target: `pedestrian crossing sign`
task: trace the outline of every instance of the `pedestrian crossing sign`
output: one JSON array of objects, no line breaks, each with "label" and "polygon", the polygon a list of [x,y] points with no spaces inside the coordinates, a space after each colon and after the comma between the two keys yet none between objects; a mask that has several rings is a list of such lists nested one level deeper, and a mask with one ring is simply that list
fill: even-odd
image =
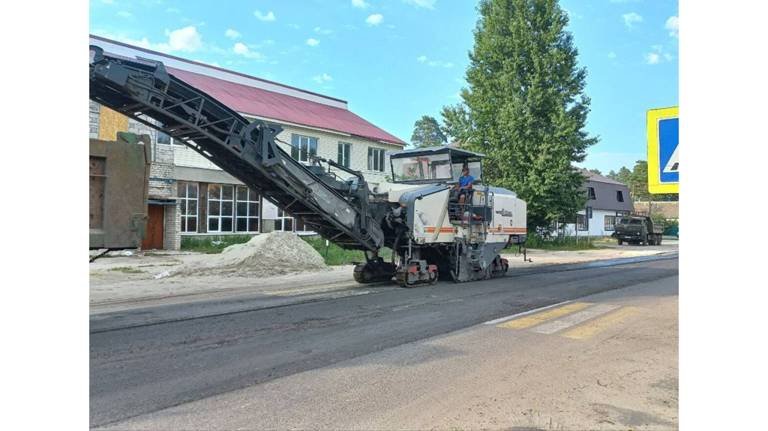
[{"label": "pedestrian crossing sign", "polygon": [[648,185],[650,193],[678,193],[679,181],[679,153],[678,149],[679,135],[679,128],[678,107],[669,107],[649,110],[647,114],[648,166]]}]

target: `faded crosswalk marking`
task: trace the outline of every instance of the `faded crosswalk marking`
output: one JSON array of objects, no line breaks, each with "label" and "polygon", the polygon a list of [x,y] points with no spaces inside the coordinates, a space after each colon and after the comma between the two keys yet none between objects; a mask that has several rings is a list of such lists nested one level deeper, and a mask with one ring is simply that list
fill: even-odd
[{"label": "faded crosswalk marking", "polygon": [[574,339],[587,339],[619,323],[625,319],[638,313],[640,310],[636,307],[624,307],[606,315],[569,330],[563,333],[562,336]]},{"label": "faded crosswalk marking", "polygon": [[570,303],[563,306],[524,317],[499,324],[496,326],[500,328],[519,329],[528,328],[542,323],[546,321],[560,317],[589,307],[593,303],[579,302]]},{"label": "faded crosswalk marking", "polygon": [[571,327],[611,311],[619,307],[618,305],[610,304],[599,304],[579,312],[571,314],[559,319],[547,322],[532,329],[535,332],[545,334],[551,334]]}]

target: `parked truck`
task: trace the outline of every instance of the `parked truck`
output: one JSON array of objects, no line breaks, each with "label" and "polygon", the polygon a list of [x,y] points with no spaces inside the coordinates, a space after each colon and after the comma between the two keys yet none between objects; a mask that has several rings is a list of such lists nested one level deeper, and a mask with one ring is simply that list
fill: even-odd
[{"label": "parked truck", "polygon": [[615,226],[613,236],[617,238],[619,246],[626,242],[626,243],[646,245],[660,245],[662,242],[663,225],[654,222],[649,216],[637,215],[632,215],[619,218]]}]

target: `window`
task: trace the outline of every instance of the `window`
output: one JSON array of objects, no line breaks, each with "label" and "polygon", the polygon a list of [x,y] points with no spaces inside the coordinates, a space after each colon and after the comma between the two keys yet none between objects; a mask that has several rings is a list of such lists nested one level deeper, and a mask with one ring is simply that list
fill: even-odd
[{"label": "window", "polygon": [[157,134],[157,143],[160,144],[169,145],[172,143],[172,139],[170,136],[163,132],[158,131]]},{"label": "window", "polygon": [[433,154],[435,155],[408,157],[399,157],[391,159],[392,165],[392,169],[395,181],[441,180],[452,180],[450,160],[449,154]]},{"label": "window", "polygon": [[291,157],[302,162],[308,162],[310,158],[317,155],[317,138],[293,134],[292,135]]},{"label": "window", "polygon": [[293,231],[293,223],[294,219],[289,215],[282,210],[283,209],[278,208],[277,213],[277,218],[275,222],[275,230],[283,231],[287,231],[289,232]]},{"label": "window", "polygon": [[197,232],[198,208],[198,184],[196,183],[178,182],[178,188],[179,206],[181,213],[181,232],[184,233]]},{"label": "window", "polygon": [[350,166],[350,158],[351,144],[342,142],[338,142],[338,150],[337,163],[347,168],[351,167]]},{"label": "window", "polygon": [[233,207],[234,205],[233,186],[229,185],[209,184],[208,189],[208,232],[233,232]]},{"label": "window", "polygon": [[607,231],[615,231],[616,216],[606,215],[604,218],[604,229]]},{"label": "window", "polygon": [[588,230],[587,219],[585,215],[581,214],[577,214],[576,220],[577,230],[581,231],[585,231]]},{"label": "window", "polygon": [[235,232],[259,232],[259,195],[245,186],[236,186],[236,215]]},{"label": "window", "polygon": [[98,138],[99,132],[100,105],[97,103],[89,100],[89,137],[94,139]]},{"label": "window", "polygon": [[596,200],[596,195],[594,187],[588,187],[588,199],[591,200]]},{"label": "window", "polygon": [[624,202],[623,192],[621,190],[617,190],[616,194],[618,203],[619,202]]},{"label": "window", "polygon": [[368,170],[375,171],[384,172],[384,167],[385,151],[384,149],[368,147]]}]

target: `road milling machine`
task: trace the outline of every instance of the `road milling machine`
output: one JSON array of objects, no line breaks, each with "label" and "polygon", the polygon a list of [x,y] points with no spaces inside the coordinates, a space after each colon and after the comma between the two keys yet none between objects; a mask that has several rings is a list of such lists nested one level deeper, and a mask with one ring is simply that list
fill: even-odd
[{"label": "road milling machine", "polygon": [[[307,226],[329,241],[343,248],[363,251],[367,261],[354,266],[354,277],[360,284],[395,280],[404,287],[435,283],[440,278],[461,282],[499,277],[506,273],[509,263],[498,254],[509,244],[523,244],[526,239],[526,203],[509,190],[482,184],[482,155],[456,148],[438,147],[399,151],[390,154],[391,180],[371,188],[361,173],[317,156],[308,166],[295,160],[278,145],[281,126],[260,120],[250,121],[210,96],[169,73],[161,62],[108,55],[99,46],[91,46],[89,68],[90,96],[92,100],[167,134],[190,147],[292,216],[301,218]],[[465,167],[476,180],[463,199],[459,199],[458,179]],[[391,259],[385,260],[379,253],[385,246],[392,250]]]}]

